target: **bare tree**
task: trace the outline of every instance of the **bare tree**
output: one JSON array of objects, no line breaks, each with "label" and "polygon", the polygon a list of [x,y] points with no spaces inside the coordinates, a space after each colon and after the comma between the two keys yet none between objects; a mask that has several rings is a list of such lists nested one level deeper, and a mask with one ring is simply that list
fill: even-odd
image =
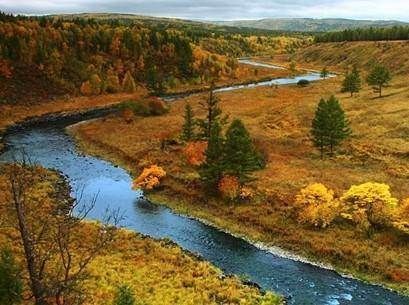
[{"label": "bare tree", "polygon": [[37,187],[44,186],[46,170],[22,162],[9,165],[6,171],[10,185],[10,201],[8,208],[9,223],[14,225],[20,236],[27,269],[29,286],[36,305],[47,305],[53,303],[60,305],[74,305],[81,304],[84,299],[84,294],[81,290],[83,281],[88,278],[87,267],[115,238],[116,228],[121,219],[119,211],[111,212],[107,211],[103,220],[98,225],[83,223],[95,205],[96,197],[88,204],[80,204],[82,196],[77,200],[69,199],[68,190],[62,191],[63,187],[59,184],[53,185],[54,190],[60,188],[60,192],[54,191],[44,197],[38,194],[33,195]]}]

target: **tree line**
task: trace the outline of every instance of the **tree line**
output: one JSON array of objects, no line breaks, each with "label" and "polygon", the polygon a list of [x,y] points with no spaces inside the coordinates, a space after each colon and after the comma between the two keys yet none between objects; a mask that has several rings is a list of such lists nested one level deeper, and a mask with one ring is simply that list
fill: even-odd
[{"label": "tree line", "polygon": [[409,26],[393,26],[395,27],[381,28],[373,28],[375,27],[352,29],[348,29],[343,31],[331,32],[316,35],[314,40],[318,43],[336,42],[351,41],[380,41],[385,40],[389,41],[394,40],[409,40]]}]

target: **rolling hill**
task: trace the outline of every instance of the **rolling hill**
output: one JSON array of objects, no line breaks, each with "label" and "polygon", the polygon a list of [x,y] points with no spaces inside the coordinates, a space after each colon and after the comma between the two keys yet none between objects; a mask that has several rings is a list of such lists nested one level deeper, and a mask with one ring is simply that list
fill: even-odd
[{"label": "rolling hill", "polygon": [[220,25],[239,27],[253,28],[269,30],[294,31],[320,32],[331,31],[335,31],[355,28],[376,27],[389,27],[394,26],[409,25],[409,23],[391,20],[363,20],[341,19],[323,19],[301,18],[265,18],[267,19],[253,20],[221,21],[214,22],[215,24]]}]

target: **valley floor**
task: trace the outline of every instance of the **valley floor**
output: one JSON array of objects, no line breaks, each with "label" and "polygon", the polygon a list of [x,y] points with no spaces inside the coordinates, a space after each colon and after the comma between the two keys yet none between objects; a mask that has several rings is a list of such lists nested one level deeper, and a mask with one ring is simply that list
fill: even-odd
[{"label": "valley floor", "polygon": [[[230,115],[230,119],[238,117],[244,121],[257,146],[267,158],[267,167],[255,174],[256,180],[252,185],[258,195],[250,203],[232,205],[219,200],[205,198],[197,184],[197,173],[184,159],[182,145],[169,146],[162,152],[160,143],[164,136],[176,138],[180,132],[185,104],[190,102],[197,117],[205,114],[198,103],[207,96],[199,94],[174,102],[169,113],[159,117],[137,118],[129,125],[121,116],[113,116],[75,126],[71,129],[87,152],[103,157],[123,166],[136,176],[146,166],[154,164],[162,166],[168,172],[161,189],[149,195],[154,200],[170,206],[180,212],[206,219],[220,227],[256,240],[278,246],[314,260],[332,264],[337,269],[363,279],[382,284],[409,295],[409,278],[408,243],[388,231],[378,231],[369,237],[352,226],[344,224],[338,224],[321,231],[302,226],[290,217],[294,195],[303,187],[314,182],[323,183],[339,194],[352,185],[372,181],[387,183],[391,186],[393,195],[401,200],[407,197],[409,170],[407,163],[409,144],[407,137],[409,111],[407,107],[408,89],[404,78],[396,78],[386,92],[384,98],[378,99],[370,89],[366,88],[358,95],[352,98],[345,94],[338,94],[341,81],[339,77],[312,84],[305,88],[290,86],[249,89],[218,94],[223,112]],[[312,118],[319,99],[335,93],[340,100],[352,124],[353,136],[342,148],[336,156],[322,161],[311,144],[309,133]]]}]

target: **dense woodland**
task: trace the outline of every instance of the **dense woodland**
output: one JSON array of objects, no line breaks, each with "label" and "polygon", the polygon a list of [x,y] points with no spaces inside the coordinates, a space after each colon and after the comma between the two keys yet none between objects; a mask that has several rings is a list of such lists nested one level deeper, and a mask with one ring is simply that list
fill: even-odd
[{"label": "dense woodland", "polygon": [[409,40],[409,26],[393,26],[395,27],[377,28],[372,27],[368,28],[348,29],[343,31],[333,32],[329,32],[321,34],[315,36],[315,42],[332,42],[355,41],[381,41],[404,40]]},{"label": "dense woodland", "polygon": [[239,35],[236,29],[228,33],[224,28],[218,29],[199,27],[194,23],[167,22],[148,20],[39,17],[16,17],[0,14],[0,77],[4,79],[1,100],[10,102],[20,98],[19,93],[29,86],[32,91],[25,96],[41,91],[41,99],[64,94],[81,93],[85,95],[105,93],[113,93],[132,90],[134,82],[145,84],[155,93],[162,93],[169,87],[181,82],[204,82],[212,76],[221,74],[230,75],[237,67],[236,57],[261,53],[264,50],[295,48],[302,44],[303,40],[296,38],[280,39],[274,31],[263,36],[254,36],[248,30]]}]

